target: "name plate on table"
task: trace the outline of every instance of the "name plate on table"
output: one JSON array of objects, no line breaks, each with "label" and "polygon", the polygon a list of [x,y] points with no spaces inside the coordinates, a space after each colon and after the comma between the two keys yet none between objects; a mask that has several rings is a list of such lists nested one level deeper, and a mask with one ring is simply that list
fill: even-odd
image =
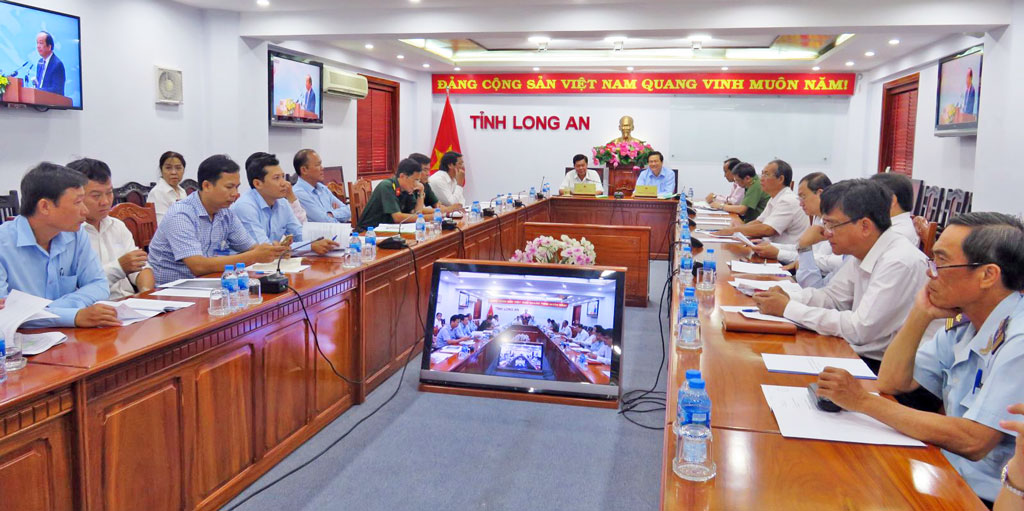
[{"label": "name plate on table", "polygon": [[573,195],[597,195],[597,188],[595,183],[578,183],[574,185],[573,192],[572,190]]},{"label": "name plate on table", "polygon": [[651,185],[638,185],[634,191],[633,196],[636,197],[658,197],[658,190],[657,186]]}]

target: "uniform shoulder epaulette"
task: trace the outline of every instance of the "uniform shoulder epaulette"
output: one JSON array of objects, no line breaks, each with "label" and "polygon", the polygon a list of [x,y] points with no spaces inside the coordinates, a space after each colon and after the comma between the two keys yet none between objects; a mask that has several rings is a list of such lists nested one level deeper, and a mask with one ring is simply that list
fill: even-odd
[{"label": "uniform shoulder epaulette", "polygon": [[965,314],[961,313],[954,316],[956,317],[947,318],[945,326],[945,330],[948,331],[953,330],[969,323],[970,321]]}]

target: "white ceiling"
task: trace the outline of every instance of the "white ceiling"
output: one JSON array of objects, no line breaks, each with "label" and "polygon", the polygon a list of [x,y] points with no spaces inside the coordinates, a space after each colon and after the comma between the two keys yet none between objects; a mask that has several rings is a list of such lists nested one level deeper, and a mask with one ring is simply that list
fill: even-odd
[{"label": "white ceiling", "polygon": [[[531,72],[535,66],[546,72],[624,71],[631,65],[636,72],[710,70],[728,66],[730,71],[808,71],[819,65],[822,71],[866,71],[944,38],[967,33],[981,33],[1009,23],[1011,9],[1010,0],[722,0],[645,0],[641,9],[636,2],[619,0],[425,0],[378,0],[372,3],[343,0],[270,0],[270,7],[258,7],[254,0],[174,0],[195,7],[240,11],[242,36],[280,43],[291,41],[327,45],[418,72],[453,72],[458,65],[462,72]],[[799,60],[747,56],[725,58],[725,48],[766,48],[778,35],[795,34],[837,35],[846,32],[856,36],[820,56],[806,56]],[[440,55],[402,43],[398,39],[426,39],[472,42],[482,47],[468,62],[469,54]],[[702,51],[692,54],[688,37],[695,34],[711,35]],[[547,52],[539,52],[527,39],[535,34],[551,37]],[[607,37],[615,35],[627,36],[623,51],[613,51]],[[887,44],[893,38],[901,40],[897,46]]]}]

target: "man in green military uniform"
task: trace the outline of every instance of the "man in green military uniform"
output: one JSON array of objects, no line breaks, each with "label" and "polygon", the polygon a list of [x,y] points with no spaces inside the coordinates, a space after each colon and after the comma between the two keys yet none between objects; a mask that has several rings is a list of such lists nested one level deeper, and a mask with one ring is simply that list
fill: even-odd
[{"label": "man in green military uniform", "polygon": [[[369,227],[375,227],[382,223],[398,223],[414,221],[418,213],[424,209],[424,189],[420,179],[421,165],[413,159],[404,159],[399,164],[395,176],[381,181],[373,191],[363,211],[359,216],[358,229],[363,230]],[[403,193],[408,193],[416,202],[408,202],[403,205],[400,198]]]},{"label": "man in green military uniform", "polygon": [[734,205],[723,204],[717,201],[711,204],[712,208],[722,210],[739,215],[745,224],[758,218],[764,210],[771,196],[762,189],[757,173],[752,165],[744,162],[736,165],[733,169],[733,175],[737,183],[745,188],[744,197],[740,204]]}]

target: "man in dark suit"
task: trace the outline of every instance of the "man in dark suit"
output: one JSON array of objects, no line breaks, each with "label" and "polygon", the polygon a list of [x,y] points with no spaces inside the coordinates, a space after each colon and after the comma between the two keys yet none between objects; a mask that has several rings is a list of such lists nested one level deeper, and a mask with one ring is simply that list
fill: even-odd
[{"label": "man in dark suit", "polygon": [[36,43],[37,51],[41,58],[36,65],[36,76],[32,78],[32,82],[36,88],[63,96],[65,87],[65,69],[63,63],[53,52],[54,42],[52,37],[48,32],[42,31],[37,34]]},{"label": "man in dark suit", "polygon": [[306,112],[316,113],[316,97],[314,92],[312,89],[312,80],[310,76],[306,76],[306,86],[305,84],[306,91],[303,97],[302,103],[302,107]]}]

